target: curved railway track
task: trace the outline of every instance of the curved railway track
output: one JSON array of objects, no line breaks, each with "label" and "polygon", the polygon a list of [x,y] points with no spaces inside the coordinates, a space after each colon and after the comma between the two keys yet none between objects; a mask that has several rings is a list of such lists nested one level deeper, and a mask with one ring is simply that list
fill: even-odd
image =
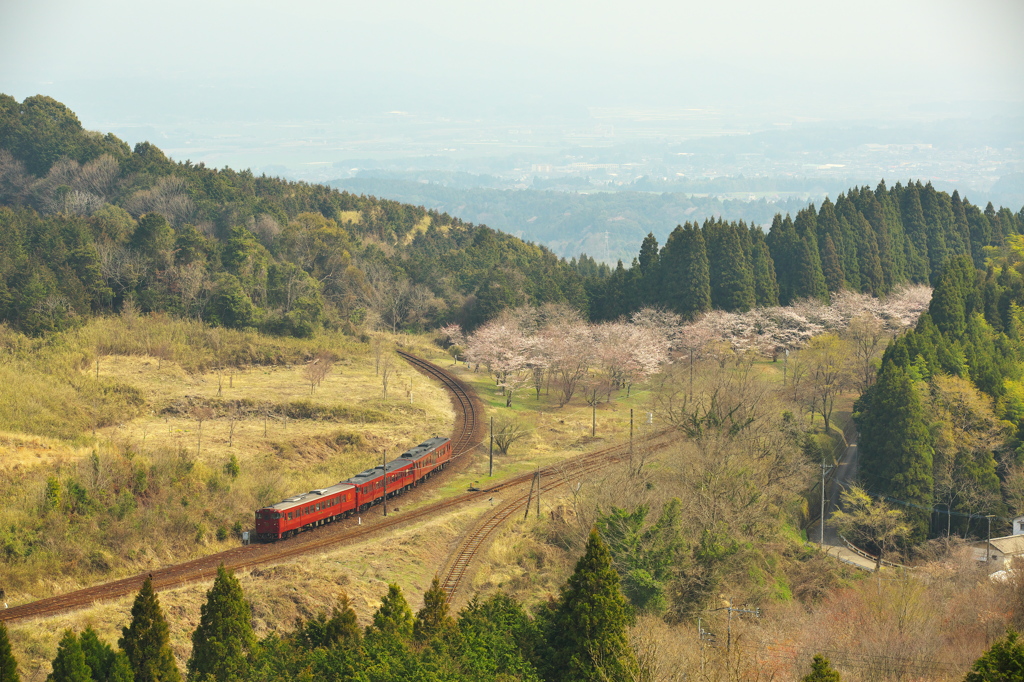
[{"label": "curved railway track", "polygon": [[[629,455],[632,447],[641,446],[655,451],[673,443],[669,430],[656,433],[631,445],[629,443],[612,446],[576,457],[567,461],[539,469],[541,484],[537,495],[554,490]],[[531,501],[531,492],[524,492],[500,505],[487,519],[477,525],[462,542],[450,563],[441,585],[447,595],[447,602],[452,602],[470,566],[500,526],[514,514],[523,510]],[[523,484],[533,478],[534,472],[520,476],[483,491],[489,493]]]},{"label": "curved railway track", "polygon": [[[362,516],[368,523],[362,524],[353,519],[332,524],[281,543],[242,546],[143,574],[0,610],[0,621],[12,621],[50,615],[89,606],[97,602],[110,600],[137,592],[148,575],[156,589],[161,590],[213,577],[220,563],[232,570],[273,563],[299,555],[355,541],[465,503],[480,496],[483,492],[473,492],[429,504],[401,514],[383,517],[377,508]],[[450,393],[456,416],[453,434],[453,459],[469,452],[479,444],[482,432],[481,406],[465,384],[439,367],[400,350],[400,355],[418,370],[440,381]]]}]

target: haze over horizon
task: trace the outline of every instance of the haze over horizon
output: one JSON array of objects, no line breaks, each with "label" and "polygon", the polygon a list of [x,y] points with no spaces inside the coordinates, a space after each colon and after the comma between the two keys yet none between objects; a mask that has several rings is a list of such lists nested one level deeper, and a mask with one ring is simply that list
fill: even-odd
[{"label": "haze over horizon", "polygon": [[[303,1],[284,11],[273,2],[155,2],[44,0],[32,3],[4,2],[0,24],[0,90],[19,98],[44,93],[69,105],[87,128],[114,132],[131,143],[149,139],[174,157],[318,182],[380,171],[410,173],[469,173],[502,179],[492,186],[522,187],[537,177],[578,177],[610,187],[645,177],[822,177],[852,182],[919,177],[987,192],[1002,178],[1024,172],[1024,44],[1017,38],[1024,25],[1024,4],[1013,0],[984,0],[966,7],[953,1],[861,2],[855,7],[799,0],[776,5],[744,1],[719,3],[528,2],[497,7],[457,0],[426,4],[401,0],[373,3]],[[715,137],[711,150],[699,140]]]}]

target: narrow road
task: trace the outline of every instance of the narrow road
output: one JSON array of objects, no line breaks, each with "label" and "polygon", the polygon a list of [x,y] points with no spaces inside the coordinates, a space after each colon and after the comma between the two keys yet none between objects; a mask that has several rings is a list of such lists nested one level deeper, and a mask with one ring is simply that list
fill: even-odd
[{"label": "narrow road", "polygon": [[[876,561],[849,549],[836,531],[826,521],[824,531],[824,539],[822,543],[821,521],[808,528],[809,539],[820,546],[825,553],[843,562],[867,570],[874,571]],[[839,508],[841,492],[851,485],[856,479],[859,461],[859,454],[856,442],[849,445],[838,463],[826,500],[825,518],[830,519],[833,511]]]}]

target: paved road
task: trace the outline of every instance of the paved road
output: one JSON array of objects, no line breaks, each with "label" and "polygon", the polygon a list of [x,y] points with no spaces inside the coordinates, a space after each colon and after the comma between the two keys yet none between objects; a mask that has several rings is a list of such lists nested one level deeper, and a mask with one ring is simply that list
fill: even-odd
[{"label": "paved road", "polygon": [[[830,518],[833,510],[839,507],[841,492],[856,479],[859,456],[857,444],[850,444],[837,466],[837,470],[828,493],[825,514],[826,518]],[[874,570],[875,562],[848,549],[845,544],[833,528],[826,523],[823,542],[820,547],[828,554],[848,563],[869,570]],[[821,529],[820,522],[815,524],[808,529],[808,538],[817,545],[821,539]]]}]

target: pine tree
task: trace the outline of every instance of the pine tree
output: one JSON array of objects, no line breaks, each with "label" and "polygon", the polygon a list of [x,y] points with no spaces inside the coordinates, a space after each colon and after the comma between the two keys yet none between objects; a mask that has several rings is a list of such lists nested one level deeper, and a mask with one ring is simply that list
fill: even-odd
[{"label": "pine tree", "polygon": [[688,223],[684,226],[678,226],[670,235],[662,251],[660,260],[662,275],[663,301],[667,307],[688,319],[692,319],[711,308],[711,296],[708,259],[705,242],[698,226]]},{"label": "pine tree", "polygon": [[118,651],[114,656],[106,682],[134,682],[135,678],[131,665],[126,654],[122,651]]},{"label": "pine tree", "polygon": [[660,288],[659,245],[653,233],[649,233],[644,239],[641,245],[637,260],[639,279],[638,285],[640,306],[646,306],[660,304]]},{"label": "pine tree", "polygon": [[436,575],[424,596],[424,607],[417,613],[414,625],[414,636],[419,641],[425,641],[439,635],[452,628],[456,622],[449,614],[447,600],[447,595],[441,587],[439,579]]},{"label": "pine tree", "polygon": [[836,292],[842,290],[845,282],[845,278],[839,256],[832,239],[830,235],[826,235],[822,253],[822,266],[827,288],[831,292]]},{"label": "pine tree", "polygon": [[756,305],[760,307],[778,306],[779,302],[779,288],[776,278],[774,263],[765,240],[764,234],[757,228],[752,228],[752,250],[751,265],[753,273]]},{"label": "pine tree", "polygon": [[883,366],[876,383],[856,404],[858,426],[860,430],[859,445],[861,456],[861,472],[871,492],[883,494],[906,505],[908,521],[914,530],[915,540],[923,540],[928,529],[929,513],[933,500],[933,446],[921,398],[906,370],[889,361]]},{"label": "pine tree", "polygon": [[218,680],[246,680],[248,657],[256,641],[251,622],[251,608],[245,600],[239,580],[221,564],[212,587],[207,594],[207,601],[201,608],[200,622],[192,636],[193,648],[187,666],[187,679],[191,681],[200,680],[208,676]]},{"label": "pine tree", "polygon": [[550,653],[549,668],[555,679],[565,682],[580,682],[594,680],[610,680],[614,681],[635,679],[639,672],[639,665],[627,638],[627,629],[631,621],[630,612],[625,598],[621,593],[619,576],[612,565],[611,555],[595,528],[590,535],[585,552],[561,593],[557,608],[551,619],[549,638]]},{"label": "pine tree", "polygon": [[126,655],[134,673],[135,682],[178,682],[181,678],[170,645],[169,630],[157,597],[152,587],[152,580],[147,578],[135,600],[131,612],[132,619],[129,626],[122,629],[122,636],[118,644]]},{"label": "pine tree", "polygon": [[813,659],[810,673],[802,678],[802,682],[841,682],[841,675],[835,669],[831,667],[829,660],[825,658],[820,654],[816,654]]},{"label": "pine tree", "polygon": [[414,620],[412,612],[399,586],[395,584],[389,584],[388,592],[382,600],[381,604],[373,616],[373,624],[366,629],[368,635],[374,632],[396,636],[405,640],[412,636]]},{"label": "pine tree", "polygon": [[86,664],[86,659],[77,636],[73,631],[66,630],[59,644],[56,656],[52,663],[52,671],[47,677],[47,682],[92,682],[90,667]]},{"label": "pine tree", "polygon": [[0,621],[0,682],[20,682],[20,678],[17,667],[17,661],[13,655],[6,625]]},{"label": "pine tree", "polygon": [[707,252],[712,306],[719,309],[744,312],[755,306],[754,278],[744,247],[738,226],[717,221],[707,220],[704,225],[703,230]]},{"label": "pine tree", "polygon": [[100,640],[98,635],[92,627],[88,626],[82,633],[79,639],[82,650],[85,656],[85,660],[91,671],[91,678],[97,682],[105,682],[109,677],[115,654],[110,645]]},{"label": "pine tree", "polygon": [[1019,682],[1024,679],[1024,642],[1019,637],[1017,632],[1009,630],[1005,637],[995,642],[973,665],[971,670],[965,678],[965,682]]}]

